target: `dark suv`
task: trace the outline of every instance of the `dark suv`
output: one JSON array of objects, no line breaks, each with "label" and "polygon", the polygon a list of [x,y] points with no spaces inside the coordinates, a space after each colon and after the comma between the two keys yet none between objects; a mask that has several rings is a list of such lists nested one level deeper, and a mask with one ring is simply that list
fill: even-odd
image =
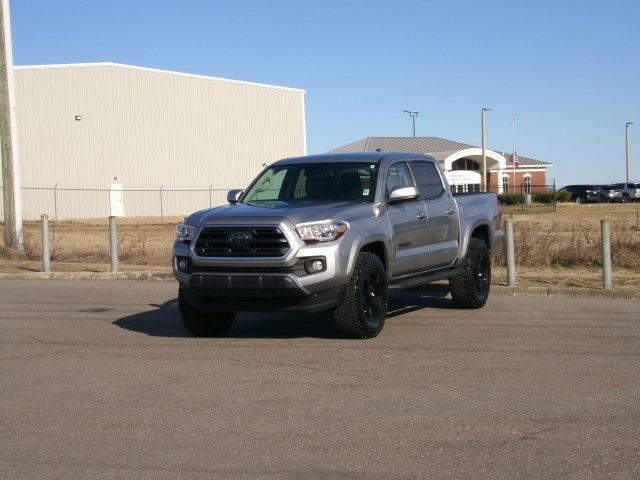
[{"label": "dark suv", "polygon": [[578,204],[590,202],[602,202],[603,198],[601,194],[601,186],[597,185],[568,185],[559,190],[561,192],[571,192],[571,200]]}]

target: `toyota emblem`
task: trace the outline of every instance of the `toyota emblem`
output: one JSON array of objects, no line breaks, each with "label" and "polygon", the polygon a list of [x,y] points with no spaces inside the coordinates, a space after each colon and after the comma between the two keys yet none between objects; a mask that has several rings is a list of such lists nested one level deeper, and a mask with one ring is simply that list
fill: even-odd
[{"label": "toyota emblem", "polygon": [[238,231],[230,233],[229,238],[230,244],[234,247],[239,248],[248,247],[251,237],[249,233],[242,231]]}]

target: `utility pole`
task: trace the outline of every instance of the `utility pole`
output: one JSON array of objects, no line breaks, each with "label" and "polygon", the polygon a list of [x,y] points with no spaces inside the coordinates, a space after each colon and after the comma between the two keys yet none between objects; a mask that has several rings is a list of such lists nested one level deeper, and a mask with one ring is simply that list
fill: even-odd
[{"label": "utility pole", "polygon": [[[633,122],[627,122],[625,126],[625,131],[626,153],[626,182],[628,185],[631,181],[631,161],[630,140],[630,136],[629,129],[630,131],[630,126],[634,124]],[[625,191],[629,188],[627,184]]]},{"label": "utility pole", "polygon": [[485,116],[486,112],[492,110],[489,108],[485,108],[483,107],[481,111],[481,118],[482,140],[482,179],[481,184],[483,191],[488,192],[487,175],[486,147],[486,121]]},{"label": "utility pole", "polygon": [[513,147],[512,150],[512,155],[511,162],[512,160],[513,189],[512,193],[516,193],[516,164],[518,160],[516,150],[516,123],[514,118],[512,121]]},{"label": "utility pole", "polygon": [[402,110],[406,113],[412,118],[413,133],[413,137],[417,136],[416,135],[416,131],[415,122],[416,118],[420,112],[418,111]]},{"label": "utility pole", "polygon": [[16,120],[12,46],[10,21],[9,0],[0,0],[0,152],[2,164],[2,175],[4,218],[4,242],[6,247],[22,251],[22,216],[19,173],[19,163]]}]

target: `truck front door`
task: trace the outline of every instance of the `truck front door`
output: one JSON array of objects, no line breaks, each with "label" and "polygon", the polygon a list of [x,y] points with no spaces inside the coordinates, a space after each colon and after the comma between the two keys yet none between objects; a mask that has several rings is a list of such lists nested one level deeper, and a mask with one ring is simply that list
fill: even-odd
[{"label": "truck front door", "polygon": [[[428,269],[427,260],[427,232],[426,228],[427,216],[424,202],[418,198],[415,198],[400,202],[388,203],[387,210],[388,217],[393,233],[392,243],[393,247],[392,270],[394,276],[400,276]],[[401,161],[391,164],[386,172],[385,185],[385,194],[387,199],[392,190],[403,187],[416,187],[408,162]]]},{"label": "truck front door", "polygon": [[452,194],[445,186],[437,166],[432,162],[424,160],[413,160],[410,165],[423,201],[426,207],[426,219],[425,242],[427,246],[427,253],[424,262],[429,269],[450,266],[456,259],[458,254],[459,226],[458,209]]}]

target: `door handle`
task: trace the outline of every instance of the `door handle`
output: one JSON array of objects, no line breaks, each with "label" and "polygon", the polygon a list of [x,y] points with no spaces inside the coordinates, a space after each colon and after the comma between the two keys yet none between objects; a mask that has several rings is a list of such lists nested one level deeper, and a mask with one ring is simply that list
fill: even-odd
[{"label": "door handle", "polygon": [[455,209],[450,207],[451,208],[449,208],[445,211],[447,215],[453,215],[455,213]]},{"label": "door handle", "polygon": [[426,213],[424,211],[420,211],[416,216],[417,219],[421,220],[426,218]]}]

